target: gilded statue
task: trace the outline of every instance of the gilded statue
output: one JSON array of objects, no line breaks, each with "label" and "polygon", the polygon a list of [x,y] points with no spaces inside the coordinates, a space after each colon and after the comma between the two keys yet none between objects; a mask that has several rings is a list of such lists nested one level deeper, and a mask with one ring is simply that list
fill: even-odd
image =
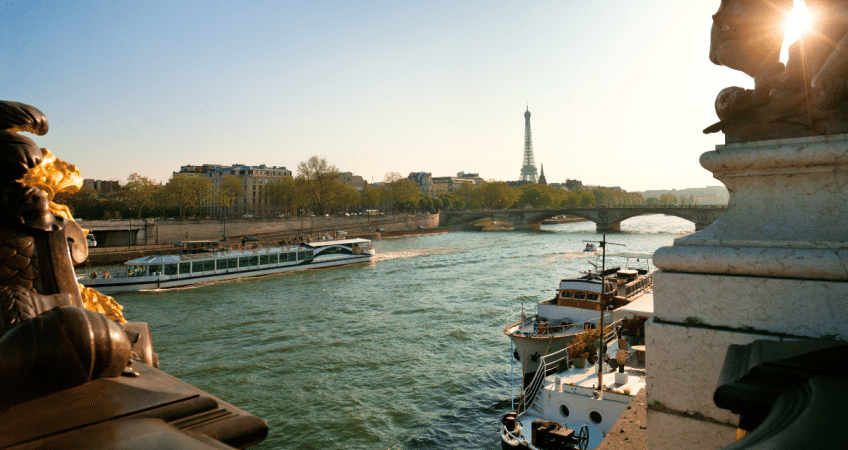
[{"label": "gilded statue", "polygon": [[73,220],[67,207],[52,202],[57,192],[73,192],[82,182],[76,167],[58,160],[46,149],[39,148],[33,140],[19,132],[43,135],[48,131],[48,123],[43,113],[34,107],[17,102],[0,101],[0,411],[16,404],[104,377],[118,377],[130,363],[133,333],[126,330],[120,308],[112,299],[93,292],[85,292],[82,296],[72,265],[84,261],[88,253],[85,232]]},{"label": "gilded statue", "polygon": [[728,87],[719,92],[715,102],[715,109],[720,121],[704,130],[705,133],[724,131],[728,143],[757,140],[844,133],[848,132],[848,3],[829,0],[809,0],[805,2],[811,18],[810,24],[799,40],[789,45],[789,54],[786,65],[778,60],[784,37],[786,20],[793,7],[792,0],[723,0],[714,17],[711,34],[710,60],[714,63],[739,70],[754,78],[754,88]]},{"label": "gilded statue", "polygon": [[49,126],[43,113],[30,105],[0,100],[0,448],[43,449],[126,449],[177,448],[191,450],[245,448],[260,443],[268,434],[267,422],[158,370],[158,356],[153,351],[148,324],[124,321],[120,306],[111,298],[78,284],[72,267],[88,258],[86,234],[74,220],[68,208],[53,202],[56,193],[78,191],[82,180],[76,167],[60,160],[20,131],[44,136]]}]

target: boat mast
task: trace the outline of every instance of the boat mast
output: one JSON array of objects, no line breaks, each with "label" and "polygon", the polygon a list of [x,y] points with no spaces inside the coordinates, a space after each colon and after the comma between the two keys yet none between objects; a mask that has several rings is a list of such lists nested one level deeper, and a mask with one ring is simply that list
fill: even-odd
[{"label": "boat mast", "polygon": [[605,345],[604,324],[604,317],[607,294],[605,278],[606,279],[605,267],[606,245],[608,244],[625,246],[623,244],[609,243],[606,240],[605,234],[603,234],[602,239],[599,243],[602,250],[601,292],[600,299],[599,339],[598,358],[598,372],[597,399],[603,399],[603,354]]}]

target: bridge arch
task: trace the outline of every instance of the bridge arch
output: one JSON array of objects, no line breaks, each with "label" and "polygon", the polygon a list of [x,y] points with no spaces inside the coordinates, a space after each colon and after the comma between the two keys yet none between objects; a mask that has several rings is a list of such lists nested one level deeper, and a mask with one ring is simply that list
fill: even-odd
[{"label": "bridge arch", "polygon": [[467,212],[447,212],[446,217],[446,224],[454,226],[473,222],[487,217],[512,222],[516,230],[539,230],[543,220],[559,215],[569,215],[583,218],[595,223],[597,232],[613,232],[620,231],[622,221],[641,215],[660,214],[675,216],[694,223],[696,231],[703,229],[722,215],[727,208],[722,206],[706,207],[662,206],[664,207],[630,206],[628,207],[577,207],[550,209],[498,210]]}]

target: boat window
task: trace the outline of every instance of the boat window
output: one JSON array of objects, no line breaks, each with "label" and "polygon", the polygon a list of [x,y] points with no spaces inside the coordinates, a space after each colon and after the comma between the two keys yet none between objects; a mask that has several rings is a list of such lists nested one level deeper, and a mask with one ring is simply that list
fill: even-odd
[{"label": "boat window", "polygon": [[599,298],[598,294],[588,294],[588,300],[593,301],[598,301]]},{"label": "boat window", "polygon": [[206,260],[208,261],[204,261],[204,271],[214,271],[215,269],[215,260]]},{"label": "boat window", "polygon": [[176,275],[177,273],[177,265],[175,264],[167,264],[166,266],[165,264],[164,274],[167,275]]},{"label": "boat window", "polygon": [[301,261],[305,260],[306,254],[306,252],[304,251],[300,251],[299,253],[298,251],[297,259]]},{"label": "boat window", "polygon": [[134,265],[130,266],[129,265],[127,269],[128,271],[128,276],[131,277],[145,276],[146,275],[144,266]]},{"label": "boat window", "polygon": [[202,272],[203,270],[203,262],[201,261],[195,261],[193,262],[192,263],[192,272]]},{"label": "boat window", "polygon": [[584,292],[579,291],[574,293],[574,297],[573,298],[577,300],[585,300],[586,296],[586,293]]},{"label": "boat window", "polygon": [[160,265],[150,265],[149,268],[149,274],[151,275],[158,274],[162,272],[162,266]]},{"label": "boat window", "polygon": [[596,424],[600,424],[602,421],[602,417],[600,413],[596,411],[592,411],[589,415],[591,421]]},{"label": "boat window", "polygon": [[296,252],[289,252],[287,255],[287,260],[290,262],[296,261]]},{"label": "boat window", "polygon": [[563,417],[569,417],[570,412],[567,406],[565,405],[561,405],[560,408],[560,413],[561,413]]},{"label": "boat window", "polygon": [[305,259],[311,261],[314,257],[314,252],[313,250],[309,250],[305,252],[306,254],[306,255]]},{"label": "boat window", "polygon": [[269,255],[260,255],[260,265],[265,265],[269,264]]},{"label": "boat window", "polygon": [[239,262],[239,267],[247,267],[249,264],[249,257],[240,257],[238,258]]},{"label": "boat window", "polygon": [[274,255],[269,255],[269,263],[272,264],[277,264],[278,262],[278,255],[276,254],[272,254]]},{"label": "boat window", "polygon": [[249,259],[249,263],[251,266],[255,266],[259,264],[258,260],[259,260],[258,256],[251,256]]},{"label": "boat window", "polygon": [[225,259],[218,259],[215,261],[216,265],[216,270],[223,270],[227,269],[227,260]]},{"label": "boat window", "polygon": [[238,268],[238,259],[236,258],[231,258],[227,259],[227,268],[230,269],[234,269]]},{"label": "boat window", "polygon": [[572,298],[573,294],[573,292],[571,291],[561,291],[561,297],[559,298],[567,299]]},{"label": "boat window", "polygon": [[179,264],[179,273],[182,274],[189,274],[191,271],[191,263],[189,262],[184,262]]}]

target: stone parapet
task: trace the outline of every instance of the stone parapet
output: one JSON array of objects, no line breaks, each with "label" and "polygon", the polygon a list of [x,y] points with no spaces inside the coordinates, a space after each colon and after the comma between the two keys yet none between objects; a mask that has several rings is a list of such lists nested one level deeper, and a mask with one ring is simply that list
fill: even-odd
[{"label": "stone parapet", "polygon": [[646,327],[648,394],[648,444],[651,449],[718,448],[732,443],[738,416],[714,405],[713,396],[729,345],[746,344],[758,339],[848,338],[848,226],[848,134],[720,145],[701,156],[701,164],[728,187],[730,197],[727,211],[705,230],[676,239],[673,246],[661,248],[654,254],[654,263],[660,270],[654,276],[655,319]]}]

